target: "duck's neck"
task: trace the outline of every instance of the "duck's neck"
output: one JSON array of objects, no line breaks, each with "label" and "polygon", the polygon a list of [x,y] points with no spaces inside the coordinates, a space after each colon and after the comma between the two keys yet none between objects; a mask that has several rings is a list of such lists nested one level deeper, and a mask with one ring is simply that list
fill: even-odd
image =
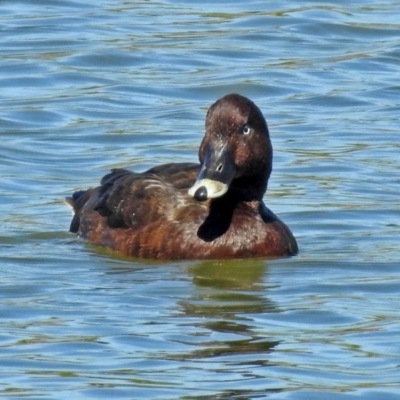
[{"label": "duck's neck", "polygon": [[224,197],[226,196],[228,201],[229,198],[234,199],[238,202],[244,201],[245,202],[258,201],[262,201],[263,196],[267,188],[267,182],[264,177],[261,179],[257,177],[253,178],[244,177],[235,179],[231,184],[230,188]]}]

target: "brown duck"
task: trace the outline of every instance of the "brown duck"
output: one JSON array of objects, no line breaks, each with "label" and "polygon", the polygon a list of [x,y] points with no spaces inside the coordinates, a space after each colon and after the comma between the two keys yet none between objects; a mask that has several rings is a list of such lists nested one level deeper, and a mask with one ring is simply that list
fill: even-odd
[{"label": "brown duck", "polygon": [[229,94],[215,102],[209,109],[206,119],[206,131],[199,150],[200,164],[188,163],[172,163],[158,166],[140,174],[123,169],[115,169],[102,178],[100,186],[83,191],[76,192],[66,201],[75,210],[70,230],[95,244],[108,247],[120,253],[135,257],[155,259],[212,259],[258,257],[278,257],[294,255],[298,252],[296,240],[289,229],[262,201],[272,169],[272,147],[266,122],[259,108],[247,98],[237,94]]}]

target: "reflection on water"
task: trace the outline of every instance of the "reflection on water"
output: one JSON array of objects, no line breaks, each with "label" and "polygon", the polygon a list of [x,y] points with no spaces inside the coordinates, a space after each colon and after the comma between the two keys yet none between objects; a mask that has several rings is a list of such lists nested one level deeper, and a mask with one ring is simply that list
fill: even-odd
[{"label": "reflection on water", "polygon": [[181,302],[180,305],[185,315],[189,316],[201,316],[205,322],[196,323],[198,327],[209,331],[209,336],[222,336],[221,340],[215,340],[208,338],[203,342],[197,343],[202,348],[184,356],[185,359],[202,358],[226,356],[240,356],[253,354],[261,360],[255,360],[248,357],[240,363],[263,365],[265,354],[271,351],[278,342],[268,340],[252,331],[252,325],[243,316],[247,313],[262,313],[274,311],[274,306],[259,293],[264,287],[264,280],[267,267],[266,263],[262,261],[228,261],[226,262],[202,262],[191,267],[189,272],[193,277],[193,282],[196,286],[197,290],[192,297]]},{"label": "reflection on water", "polygon": [[[2,46],[0,50],[0,134],[3,142],[0,157],[0,269],[1,273],[0,308],[0,398],[83,399],[239,399],[258,398],[289,399],[393,399],[398,397],[399,270],[398,175],[399,86],[396,81],[400,51],[397,3],[360,0],[352,3],[244,2],[121,2],[117,0],[93,2],[23,0],[2,4]],[[109,168],[126,167],[140,171],[160,163],[196,160],[208,106],[227,92],[239,92],[253,99],[262,109],[269,124],[274,150],[274,168],[265,201],[289,225],[299,242],[300,256],[281,260],[162,263],[126,259],[78,240],[67,232],[71,215],[61,202],[76,189],[95,185]]]},{"label": "reflection on water", "polygon": [[248,290],[249,292],[259,290],[264,284],[264,278],[267,271],[267,262],[262,260],[247,260],[242,260],[206,261],[196,264],[190,268],[190,272],[193,277],[193,283],[200,288],[214,288],[219,291],[225,289],[230,291],[239,290]]}]

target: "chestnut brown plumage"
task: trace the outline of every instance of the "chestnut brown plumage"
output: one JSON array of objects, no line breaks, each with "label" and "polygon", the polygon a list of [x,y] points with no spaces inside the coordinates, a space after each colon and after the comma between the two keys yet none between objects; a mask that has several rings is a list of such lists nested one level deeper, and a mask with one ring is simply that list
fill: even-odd
[{"label": "chestnut brown plumage", "polygon": [[259,108],[247,98],[237,94],[230,94],[220,99],[211,106],[206,116],[206,132],[199,150],[200,164],[176,163],[161,165],[142,173],[129,172],[123,169],[116,169],[104,177],[97,188],[77,192],[66,201],[73,207],[74,215],[70,230],[96,244],[104,246],[129,256],[155,259],[211,259],[257,257],[277,257],[293,255],[298,251],[296,240],[289,229],[262,201],[272,169],[272,149],[267,125]]}]

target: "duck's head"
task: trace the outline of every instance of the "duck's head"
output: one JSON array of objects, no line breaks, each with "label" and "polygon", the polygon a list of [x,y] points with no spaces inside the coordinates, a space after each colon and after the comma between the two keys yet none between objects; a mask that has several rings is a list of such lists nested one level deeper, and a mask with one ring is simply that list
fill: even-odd
[{"label": "duck's head", "polygon": [[201,170],[195,183],[189,190],[189,194],[199,201],[218,198],[229,192],[246,200],[260,200],[265,192],[272,167],[272,149],[267,124],[260,109],[249,99],[238,94],[229,94],[215,102],[209,109],[206,119],[206,132],[199,150],[199,157],[201,165]]}]

